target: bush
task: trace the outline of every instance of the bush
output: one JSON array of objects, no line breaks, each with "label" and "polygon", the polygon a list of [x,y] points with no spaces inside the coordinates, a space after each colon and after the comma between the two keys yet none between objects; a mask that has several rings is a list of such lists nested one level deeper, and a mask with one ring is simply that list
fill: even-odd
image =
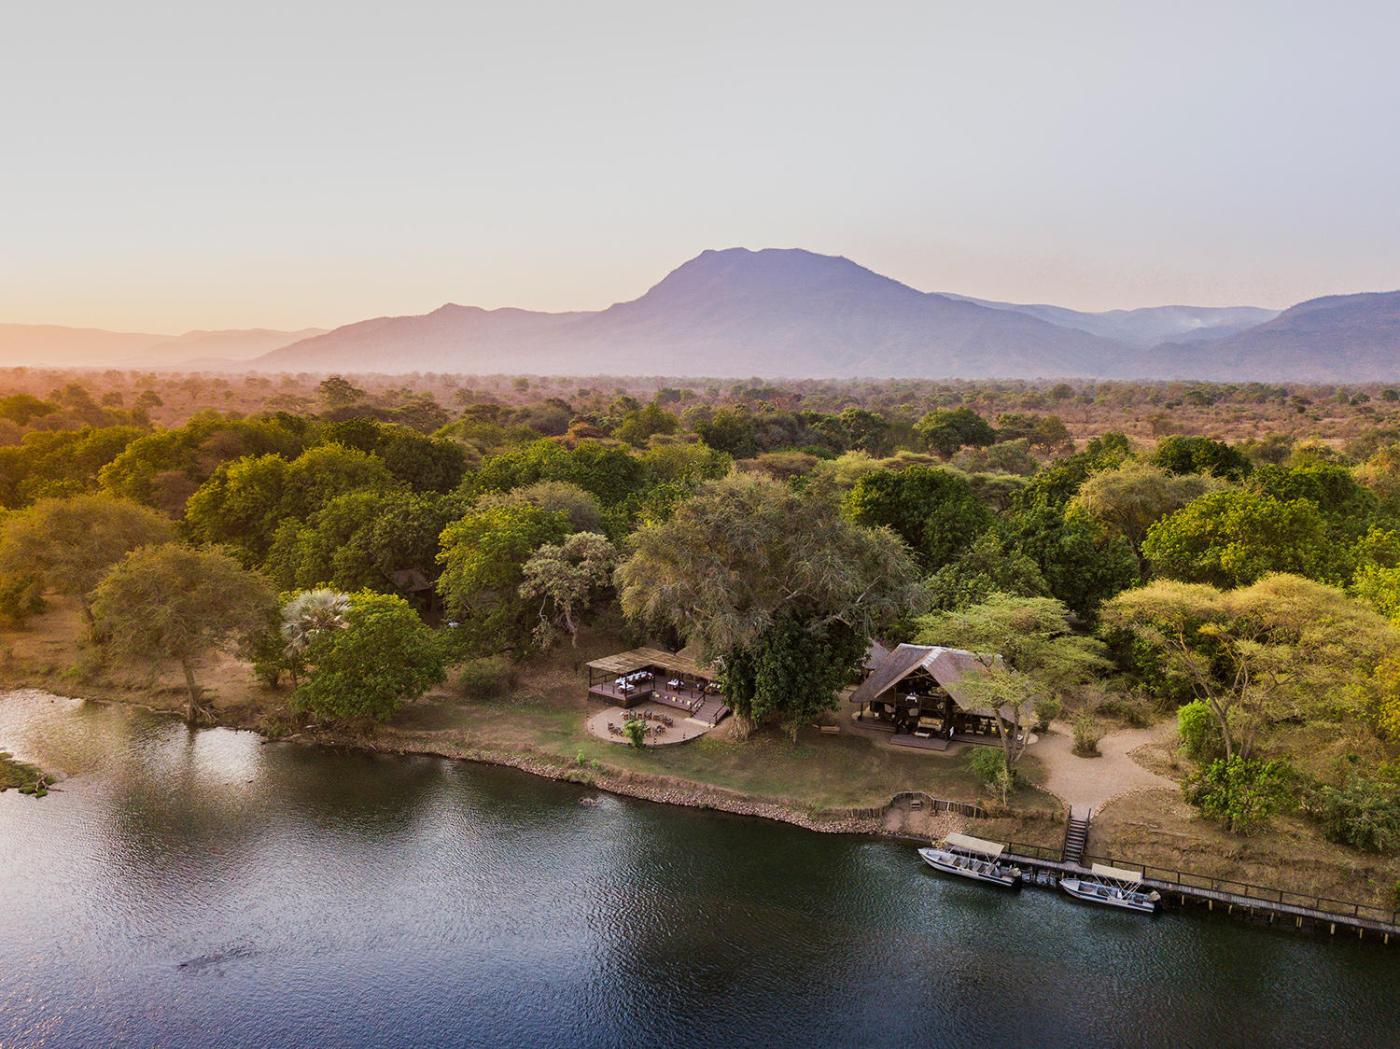
[{"label": "bush", "polygon": [[30,617],[43,611],[46,607],[41,580],[31,575],[6,574],[0,577],[0,624],[13,628],[22,628]]},{"label": "bush", "polygon": [[639,719],[630,718],[624,722],[623,729],[630,744],[634,747],[640,749],[644,747],[646,728],[645,722]]},{"label": "bush", "polygon": [[1283,761],[1248,759],[1235,756],[1228,759],[1216,759],[1187,781],[1184,792],[1187,800],[1198,807],[1204,815],[1223,824],[1230,832],[1247,835],[1261,828],[1276,814],[1291,806],[1293,801],[1292,772]]},{"label": "bush", "polygon": [[1400,788],[1360,776],[1350,776],[1343,787],[1321,786],[1315,793],[1308,806],[1321,823],[1327,838],[1370,852],[1385,853],[1400,851]]},{"label": "bush", "polygon": [[989,788],[996,791],[1004,804],[1017,781],[1016,773],[1006,766],[1004,754],[1000,748],[974,746],[968,756],[967,763],[970,770]]},{"label": "bush", "polygon": [[1049,728],[1050,723],[1060,715],[1063,705],[1059,698],[1051,696],[1035,700],[1033,706],[1035,717],[1034,731],[1043,732]]},{"label": "bush", "polygon": [[515,684],[515,669],[509,659],[503,656],[493,656],[469,660],[460,669],[458,679],[459,690],[466,698],[481,699],[495,699],[507,691]]},{"label": "bush", "polygon": [[1142,728],[1149,726],[1154,720],[1154,710],[1151,703],[1142,696],[1119,693],[1110,693],[1103,698],[1095,711],[1101,716],[1111,718],[1129,727]]},{"label": "bush", "polygon": [[1081,713],[1074,719],[1073,726],[1074,741],[1072,747],[1072,752],[1079,757],[1092,757],[1099,756],[1099,742],[1105,733],[1102,724],[1091,714]]},{"label": "bush", "polygon": [[1217,719],[1207,704],[1197,699],[1180,707],[1177,712],[1178,728],[1183,748],[1188,755],[1198,761],[1205,762],[1221,757],[1223,753],[1223,743]]}]

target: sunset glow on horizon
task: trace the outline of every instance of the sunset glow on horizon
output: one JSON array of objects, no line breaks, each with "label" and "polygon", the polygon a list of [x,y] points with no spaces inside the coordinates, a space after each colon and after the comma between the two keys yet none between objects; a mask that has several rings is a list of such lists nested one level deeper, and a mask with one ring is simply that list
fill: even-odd
[{"label": "sunset glow on horizon", "polygon": [[1316,295],[1400,287],[1393,246],[1400,241],[1400,141],[1375,115],[1400,111],[1400,83],[1391,54],[1400,16],[1391,4],[1299,5],[1185,3],[1167,12],[1108,4],[715,4],[688,10],[642,3],[512,5],[509,9],[417,2],[381,8],[256,2],[233,9],[152,3],[32,5],[10,12],[0,48],[5,210],[0,257],[0,323],[55,324],[158,333],[230,327],[325,328],[379,315],[427,312],[445,302],[551,310],[595,309],[638,296],[679,263],[707,248],[793,246],[843,256],[922,290],[1095,309],[1179,303],[1282,307]]}]

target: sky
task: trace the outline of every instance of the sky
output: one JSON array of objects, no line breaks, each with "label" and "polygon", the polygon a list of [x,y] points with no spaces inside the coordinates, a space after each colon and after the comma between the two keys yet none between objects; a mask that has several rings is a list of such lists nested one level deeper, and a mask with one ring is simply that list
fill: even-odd
[{"label": "sky", "polygon": [[1375,2],[1122,4],[1066,1],[863,3],[397,2],[47,2],[8,7],[0,37],[0,320],[173,333],[190,328],[331,326],[375,315],[425,312],[443,303],[588,310],[635,297],[703,248],[793,246],[846,257],[921,289],[1097,309],[1171,303],[1285,305],[1320,294],[1400,288],[1399,4]]}]

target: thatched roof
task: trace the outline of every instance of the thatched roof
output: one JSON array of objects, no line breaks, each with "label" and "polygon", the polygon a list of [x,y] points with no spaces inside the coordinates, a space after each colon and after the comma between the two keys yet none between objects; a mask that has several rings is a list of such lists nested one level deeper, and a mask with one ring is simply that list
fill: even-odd
[{"label": "thatched roof", "polygon": [[[869,677],[856,688],[849,698],[852,703],[862,704],[878,700],[919,669],[925,670],[952,698],[958,707],[969,713],[992,716],[992,710],[978,704],[977,698],[960,685],[968,676],[983,672],[987,669],[984,659],[969,651],[938,646],[901,644],[877,663]],[[994,665],[1000,665],[1000,656],[992,659]]]},{"label": "thatched roof", "polygon": [[610,675],[622,675],[651,667],[675,674],[683,674],[708,680],[713,678],[715,672],[712,667],[702,664],[687,650],[675,654],[659,648],[642,647],[591,661],[586,665],[590,668]]}]

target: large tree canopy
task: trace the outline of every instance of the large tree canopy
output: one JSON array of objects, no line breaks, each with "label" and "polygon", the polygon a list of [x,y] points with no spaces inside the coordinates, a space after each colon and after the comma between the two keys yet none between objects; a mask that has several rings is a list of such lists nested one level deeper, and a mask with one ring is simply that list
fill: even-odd
[{"label": "large tree canopy", "polygon": [[1163,517],[1217,486],[1210,477],[1197,474],[1173,474],[1154,464],[1131,460],[1117,467],[1100,471],[1089,476],[1069,504],[1072,510],[1080,510],[1118,531],[1139,550],[1150,526]]},{"label": "large tree canopy", "polygon": [[1274,574],[1240,589],[1223,591],[1209,585],[1160,580],[1117,596],[1103,607],[1105,626],[1129,631],[1163,658],[1168,672],[1188,684],[1196,697],[1208,705],[1221,731],[1226,757],[1248,757],[1258,737],[1281,720],[1335,712],[1349,694],[1348,683],[1368,674],[1400,645],[1400,635],[1379,613],[1335,588],[1294,575]]},{"label": "large tree canopy", "polygon": [[953,471],[936,467],[911,466],[901,470],[870,473],[858,480],[845,498],[847,511],[857,523],[871,527],[888,526],[910,546],[925,569],[935,570],[955,559],[983,532],[993,525],[994,514],[976,495],[966,479]]},{"label": "large tree canopy", "polygon": [[96,633],[113,651],[129,657],[176,660],[182,667],[188,692],[187,719],[193,721],[201,698],[194,672],[195,663],[204,653],[229,641],[264,630],[277,609],[275,596],[264,578],[243,569],[234,559],[218,551],[198,550],[175,544],[143,547],[132,552],[105,576],[95,591],[92,609]]},{"label": "large tree canopy", "polygon": [[154,511],[133,502],[104,495],[79,495],[68,498],[45,498],[24,509],[0,516],[0,573],[13,577],[34,577],[44,588],[75,596],[86,614],[90,609],[90,593],[112,566],[137,547],[165,542],[173,536],[174,524]]},{"label": "large tree canopy", "polygon": [[562,542],[569,531],[568,520],[563,512],[549,511],[524,502],[475,509],[443,529],[439,559],[444,567],[437,586],[449,615],[458,621],[466,650],[475,655],[490,655],[505,651],[523,651],[531,648],[536,620],[533,605],[520,594],[526,563],[543,545]]},{"label": "large tree canopy", "polygon": [[314,632],[301,655],[309,671],[293,696],[296,706],[331,720],[352,721],[363,718],[386,721],[404,701],[415,699],[443,680],[445,673],[443,648],[437,637],[401,597],[363,591],[350,595],[341,626]]},{"label": "large tree canopy", "polygon": [[697,496],[680,504],[669,522],[642,527],[633,538],[632,554],[617,572],[622,608],[631,619],[652,628],[672,628],[725,666],[726,695],[739,713],[756,720],[778,717],[793,726],[834,702],[836,690],[848,680],[869,638],[920,603],[917,569],[898,539],[886,529],[867,529],[843,517],[830,493],[809,489],[800,493],[778,482],[755,475],[736,475],[704,485]]},{"label": "large tree canopy", "polygon": [[1338,579],[1342,572],[1340,552],[1328,538],[1326,524],[1315,503],[1303,498],[1286,502],[1245,488],[1209,492],[1152,525],[1143,544],[1143,553],[1157,574],[1175,579],[1227,587],[1249,585],[1270,572],[1287,572],[1323,580]]}]

